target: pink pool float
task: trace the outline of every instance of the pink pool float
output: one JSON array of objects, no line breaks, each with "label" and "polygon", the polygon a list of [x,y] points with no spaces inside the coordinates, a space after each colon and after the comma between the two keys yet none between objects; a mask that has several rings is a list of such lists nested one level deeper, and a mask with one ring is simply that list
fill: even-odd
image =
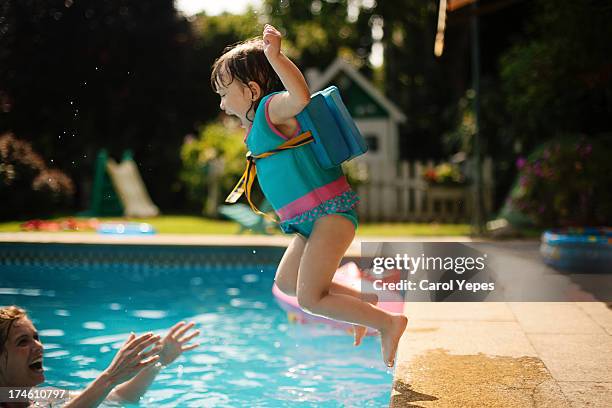
[{"label": "pink pool float", "polygon": [[[334,282],[341,283],[359,290],[377,294],[379,298],[377,306],[387,311],[395,313],[403,313],[404,302],[401,293],[385,291],[387,292],[376,291],[372,289],[372,278],[363,274],[354,262],[350,262],[339,267],[333,279]],[[281,308],[286,311],[290,322],[305,324],[325,324],[337,329],[348,331],[352,331],[352,324],[334,320],[319,316],[313,315],[301,309],[297,301],[296,297],[285,294],[274,284],[272,290],[273,295]],[[368,328],[367,335],[374,335],[379,334],[375,329]],[[382,280],[385,281],[396,280],[398,275],[393,275]]]}]

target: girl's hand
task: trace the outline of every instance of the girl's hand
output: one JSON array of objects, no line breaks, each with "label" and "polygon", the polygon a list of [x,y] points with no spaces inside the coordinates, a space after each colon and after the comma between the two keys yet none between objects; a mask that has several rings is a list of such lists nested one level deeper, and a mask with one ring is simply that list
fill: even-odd
[{"label": "girl's hand", "polygon": [[264,51],[265,54],[268,59],[276,57],[280,54],[281,42],[281,33],[274,27],[272,25],[266,24],[263,31]]},{"label": "girl's hand", "polygon": [[188,325],[184,322],[179,322],[170,329],[168,333],[161,342],[161,350],[159,354],[161,364],[165,366],[168,365],[177,359],[183,352],[191,350],[199,346],[201,344],[197,343],[186,345],[192,339],[200,334],[200,330],[195,330],[189,333],[187,332],[194,327],[195,323],[191,321]]},{"label": "girl's hand", "polygon": [[148,351],[143,351],[150,346],[159,342],[161,336],[150,333],[137,337],[132,332],[128,339],[117,353],[108,368],[105,370],[104,374],[109,380],[113,386],[120,384],[131,379],[143,369],[155,363],[159,360],[158,354],[161,349],[161,345],[157,345]]}]

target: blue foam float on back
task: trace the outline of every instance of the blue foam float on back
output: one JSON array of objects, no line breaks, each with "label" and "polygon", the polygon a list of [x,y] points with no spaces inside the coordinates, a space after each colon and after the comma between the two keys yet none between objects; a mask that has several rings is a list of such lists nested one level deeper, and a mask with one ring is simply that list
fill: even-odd
[{"label": "blue foam float on back", "polygon": [[323,90],[315,93],[311,96],[311,100],[304,110],[297,115],[297,119],[300,124],[302,131],[311,131],[314,141],[311,146],[320,165],[324,168],[330,168],[363,154],[368,150],[366,143],[344,103],[337,86],[331,86]]}]

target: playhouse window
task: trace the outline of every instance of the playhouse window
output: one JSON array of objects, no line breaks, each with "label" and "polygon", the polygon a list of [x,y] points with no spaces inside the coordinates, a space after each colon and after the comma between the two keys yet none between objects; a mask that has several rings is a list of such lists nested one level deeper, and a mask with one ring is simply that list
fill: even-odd
[{"label": "playhouse window", "polygon": [[378,150],[378,139],[377,135],[373,134],[365,134],[364,138],[368,146],[369,151],[372,152],[377,152]]}]

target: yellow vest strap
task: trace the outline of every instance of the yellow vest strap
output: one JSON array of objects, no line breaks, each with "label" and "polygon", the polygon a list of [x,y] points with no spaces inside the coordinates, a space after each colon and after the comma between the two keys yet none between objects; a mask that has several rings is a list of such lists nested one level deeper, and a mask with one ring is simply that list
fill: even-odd
[{"label": "yellow vest strap", "polygon": [[247,154],[247,162],[245,170],[240,179],[225,200],[226,203],[235,203],[244,193],[252,210],[256,213],[276,222],[279,222],[272,217],[258,210],[251,200],[251,189],[256,177],[256,171],[255,160],[271,156],[282,151],[299,147],[305,145],[314,141],[310,131],[307,131],[283,143],[274,149],[257,155],[252,155],[250,151]]}]

